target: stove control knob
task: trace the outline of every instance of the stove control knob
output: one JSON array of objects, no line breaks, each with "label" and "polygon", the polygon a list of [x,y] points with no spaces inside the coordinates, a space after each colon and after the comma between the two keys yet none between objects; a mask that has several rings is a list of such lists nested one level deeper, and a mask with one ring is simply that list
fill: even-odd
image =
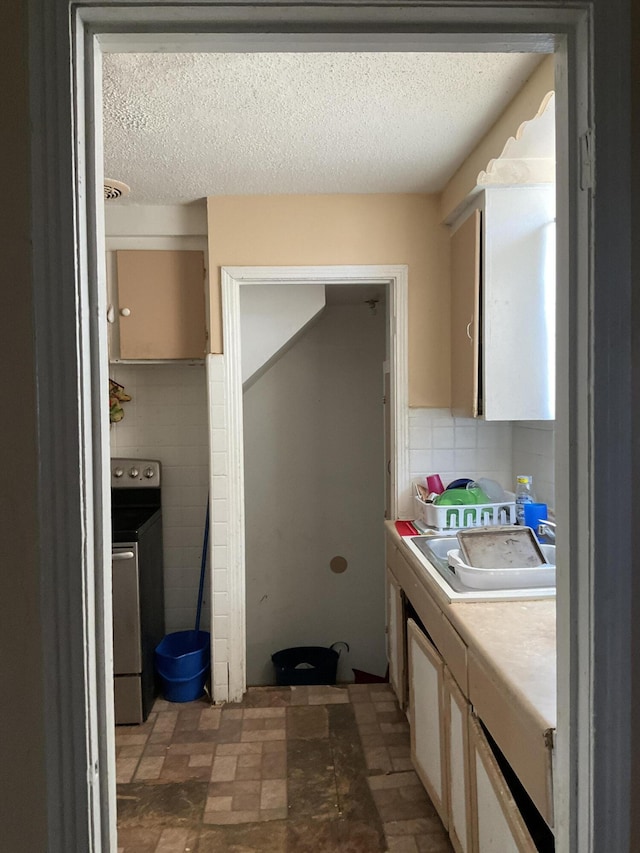
[{"label": "stove control knob", "polygon": [[154,477],[155,473],[153,468],[151,467],[147,467],[144,471],[143,473],[145,478],[150,479]]},{"label": "stove control knob", "polygon": [[123,469],[118,467],[113,470],[113,476],[116,478],[120,478],[122,477],[124,473]]},{"label": "stove control knob", "polygon": [[139,471],[137,468],[133,467],[129,470],[129,477],[132,479],[136,479],[139,475]]}]

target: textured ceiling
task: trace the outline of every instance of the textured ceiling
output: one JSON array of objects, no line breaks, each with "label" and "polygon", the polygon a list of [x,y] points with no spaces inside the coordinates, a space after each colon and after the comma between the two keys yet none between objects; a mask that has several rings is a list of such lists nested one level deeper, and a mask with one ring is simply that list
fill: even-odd
[{"label": "textured ceiling", "polygon": [[438,192],[525,82],[542,57],[528,54],[311,53],[301,54],[156,54],[105,54],[103,71],[105,175],[131,185],[130,203],[179,204],[214,194]]}]

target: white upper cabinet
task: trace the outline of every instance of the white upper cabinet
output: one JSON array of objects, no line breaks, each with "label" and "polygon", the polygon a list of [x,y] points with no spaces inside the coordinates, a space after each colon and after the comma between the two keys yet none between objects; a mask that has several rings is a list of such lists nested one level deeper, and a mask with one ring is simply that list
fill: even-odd
[{"label": "white upper cabinet", "polygon": [[500,421],[551,420],[555,418],[555,184],[533,186],[493,187],[485,189],[474,204],[452,228],[451,244],[452,324],[452,411],[454,415]]}]

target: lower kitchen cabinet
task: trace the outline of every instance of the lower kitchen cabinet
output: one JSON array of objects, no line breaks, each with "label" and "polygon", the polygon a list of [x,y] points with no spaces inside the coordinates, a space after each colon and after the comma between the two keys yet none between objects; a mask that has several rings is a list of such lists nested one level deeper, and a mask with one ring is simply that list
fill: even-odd
[{"label": "lower kitchen cabinet", "polygon": [[415,769],[446,829],[456,853],[535,853],[538,849],[532,838],[486,735],[470,704],[446,666],[441,654],[414,619],[407,619],[407,636],[411,754]]},{"label": "lower kitchen cabinet", "polygon": [[400,707],[404,709],[406,705],[406,676],[405,659],[406,637],[405,633],[406,627],[401,589],[399,583],[388,569],[386,575],[387,627],[387,657],[389,669],[389,680],[397,698]]},{"label": "lower kitchen cabinet", "polygon": [[407,626],[410,724],[411,738],[411,755],[414,766],[445,827],[448,828],[448,784],[444,703],[444,662],[434,646],[413,620],[409,618]]},{"label": "lower kitchen cabinet", "polygon": [[537,848],[532,839],[478,720],[473,714],[469,712],[468,719],[471,766],[471,781],[473,821],[474,848],[477,853],[536,853]]},{"label": "lower kitchen cabinet", "polygon": [[429,592],[397,546],[395,537],[387,536],[387,606],[388,654],[390,679],[399,700],[407,704],[411,739],[411,755],[414,767],[444,825],[455,853],[554,853],[551,760],[547,734],[553,730],[540,727],[523,703],[509,703],[509,696],[491,671],[469,626],[476,625],[468,614],[461,622],[466,632],[465,636],[437,598]]},{"label": "lower kitchen cabinet", "polygon": [[468,726],[469,707],[467,700],[445,667],[444,690],[444,702],[449,815],[449,837],[456,853],[472,853],[473,849],[472,831],[473,821],[473,813],[471,797]]}]

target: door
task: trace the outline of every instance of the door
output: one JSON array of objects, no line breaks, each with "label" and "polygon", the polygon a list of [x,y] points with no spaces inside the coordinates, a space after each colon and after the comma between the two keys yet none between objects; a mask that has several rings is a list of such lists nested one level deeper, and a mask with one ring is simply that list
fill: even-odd
[{"label": "door", "polygon": [[387,520],[391,518],[391,498],[393,485],[391,476],[392,466],[392,443],[391,436],[392,432],[391,417],[391,376],[388,362],[385,362],[384,371],[384,449],[385,479],[385,511],[384,516]]},{"label": "door", "polygon": [[445,827],[448,827],[446,741],[444,728],[443,697],[444,665],[442,659],[435,648],[413,620],[409,619],[407,624],[409,674],[411,749],[411,755],[415,768]]},{"label": "door", "polygon": [[479,403],[480,351],[481,320],[480,309],[481,241],[481,212],[476,208],[451,236],[450,246],[451,260],[451,406],[453,415],[461,417],[475,417],[481,414]]},{"label": "door", "polygon": [[445,718],[447,746],[446,752],[448,764],[447,768],[449,813],[449,836],[456,853],[468,853],[472,850],[471,825],[471,796],[469,762],[468,717],[468,702],[456,684],[448,670],[445,670],[444,693]]},{"label": "door", "polygon": [[142,668],[140,622],[139,580],[138,573],[137,545],[120,547],[114,546],[112,556],[113,622],[113,638],[114,674],[119,675],[140,673]]},{"label": "door", "polygon": [[471,776],[473,808],[473,827],[476,853],[536,853],[536,848],[480,725],[474,714],[469,714],[469,732],[471,756]]},{"label": "door", "polygon": [[405,708],[406,702],[405,687],[406,683],[405,662],[405,630],[404,611],[400,586],[388,568],[387,570],[387,656],[389,668],[389,679],[401,708]]},{"label": "door", "polygon": [[204,255],[202,251],[168,250],[127,250],[116,252],[119,315],[120,359],[146,359],[150,360],[204,358],[206,347],[205,297],[204,290]]}]

